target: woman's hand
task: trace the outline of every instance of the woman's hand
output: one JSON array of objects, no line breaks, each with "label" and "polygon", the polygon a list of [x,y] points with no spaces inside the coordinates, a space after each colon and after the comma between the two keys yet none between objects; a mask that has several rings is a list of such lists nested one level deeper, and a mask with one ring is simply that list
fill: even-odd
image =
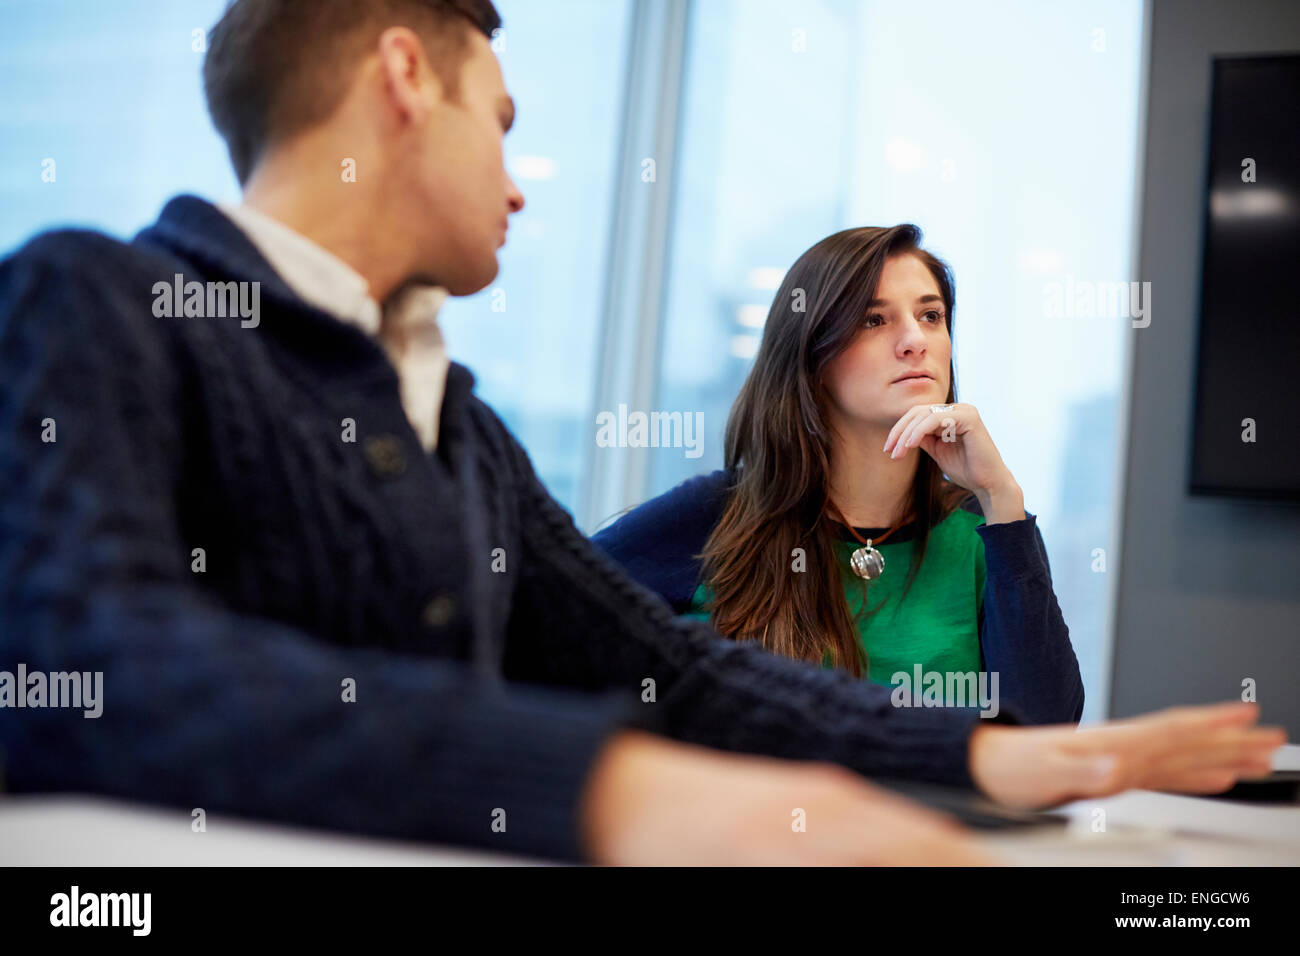
[{"label": "woman's hand", "polygon": [[969,742],[969,765],[975,784],[989,796],[1011,806],[1037,808],[1089,797],[1104,797],[1130,788],[1195,793],[1219,793],[1241,780],[1268,775],[1274,753],[1286,740],[1281,728],[1256,728],[1259,712],[1257,704],[1233,702],[1219,705],[1174,708],[1131,719],[1109,722],[1093,728],[1077,729],[1071,726],[1025,727],[987,726],[975,730]]},{"label": "woman's hand", "polygon": [[[893,426],[883,449],[895,460],[902,457],[917,446],[931,457],[949,479],[974,493],[979,501],[988,525],[1025,519],[1023,494],[999,453],[974,406],[960,403],[947,406],[918,405],[912,408]],[[938,406],[942,411],[931,411]]]}]

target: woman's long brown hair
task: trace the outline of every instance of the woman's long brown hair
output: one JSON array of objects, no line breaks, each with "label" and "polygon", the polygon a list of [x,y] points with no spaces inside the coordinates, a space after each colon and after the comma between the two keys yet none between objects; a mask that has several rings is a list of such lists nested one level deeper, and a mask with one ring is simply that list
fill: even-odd
[{"label": "woman's long brown hair", "polygon": [[[714,592],[709,614],[717,631],[736,640],[755,640],[771,651],[801,660],[822,661],[829,652],[834,664],[860,677],[866,672],[866,657],[845,598],[845,578],[834,548],[836,535],[827,516],[831,443],[826,414],[825,369],[858,335],[888,258],[905,252],[917,256],[934,276],[944,303],[949,335],[953,328],[954,284],[949,267],[920,247],[921,229],[909,223],[896,226],[854,228],[831,235],[806,251],[788,271],[770,308],[757,357],[730,413],[725,436],[725,464],[733,482],[729,500],[702,553],[704,578]],[[909,588],[923,559],[930,528],[948,514],[967,493],[946,479],[928,455],[922,454],[907,506],[919,529],[907,582]],[[954,371],[950,362],[948,402],[956,401]]]}]

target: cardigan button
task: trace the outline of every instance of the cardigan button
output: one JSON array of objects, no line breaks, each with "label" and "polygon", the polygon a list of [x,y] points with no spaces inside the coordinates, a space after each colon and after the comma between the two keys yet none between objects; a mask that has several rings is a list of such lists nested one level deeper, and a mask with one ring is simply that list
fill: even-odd
[{"label": "cardigan button", "polygon": [[384,478],[398,477],[405,472],[407,463],[402,441],[397,436],[385,434],[367,438],[364,448],[366,457],[373,473]]},{"label": "cardigan button", "polygon": [[450,622],[456,612],[456,601],[452,595],[445,593],[440,593],[427,603],[423,613],[423,619],[426,625],[434,629],[443,627]]}]

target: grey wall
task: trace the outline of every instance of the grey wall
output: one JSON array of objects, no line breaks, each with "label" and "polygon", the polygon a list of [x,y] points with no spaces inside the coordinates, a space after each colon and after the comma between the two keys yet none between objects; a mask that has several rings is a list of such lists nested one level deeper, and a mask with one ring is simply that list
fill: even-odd
[{"label": "grey wall", "polygon": [[[1300,4],[1293,0],[1151,0],[1146,135],[1140,216],[1138,279],[1151,282],[1151,326],[1133,330],[1133,369],[1110,709],[1114,717],[1176,704],[1239,698],[1242,678],[1255,678],[1264,721],[1286,726],[1293,741],[1300,740],[1300,506],[1191,496],[1186,491],[1193,396],[1211,55],[1300,51]],[[1242,348],[1267,347],[1246,337]]]}]

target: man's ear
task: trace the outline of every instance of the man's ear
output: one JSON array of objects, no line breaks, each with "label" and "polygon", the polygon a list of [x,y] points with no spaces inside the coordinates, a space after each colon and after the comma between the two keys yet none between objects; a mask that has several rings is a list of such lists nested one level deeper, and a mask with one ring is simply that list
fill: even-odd
[{"label": "man's ear", "polygon": [[414,121],[426,114],[432,106],[442,99],[443,91],[441,83],[428,61],[422,41],[415,32],[406,27],[390,27],[382,33],[377,42],[377,51],[385,90],[402,121]]}]

